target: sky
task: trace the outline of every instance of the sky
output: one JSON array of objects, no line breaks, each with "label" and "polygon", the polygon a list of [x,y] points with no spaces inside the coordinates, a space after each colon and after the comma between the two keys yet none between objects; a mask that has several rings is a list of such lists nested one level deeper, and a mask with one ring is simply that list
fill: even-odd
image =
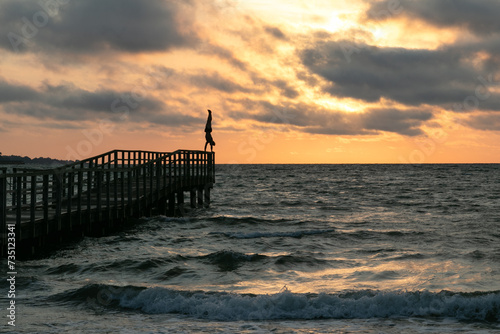
[{"label": "sky", "polygon": [[204,131],[208,108],[213,111],[213,134],[217,163],[500,163],[500,3],[496,0],[396,0],[378,1],[290,0],[286,1],[214,0],[1,0],[0,5],[0,148],[1,154],[79,160],[115,149],[127,149],[170,152],[179,149],[202,150],[205,144]]}]

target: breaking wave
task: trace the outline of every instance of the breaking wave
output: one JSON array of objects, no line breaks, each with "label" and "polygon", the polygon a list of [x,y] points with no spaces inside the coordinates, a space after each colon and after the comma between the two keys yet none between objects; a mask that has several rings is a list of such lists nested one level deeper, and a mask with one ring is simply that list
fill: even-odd
[{"label": "breaking wave", "polygon": [[458,320],[475,321],[500,322],[500,291],[464,293],[447,291],[437,293],[426,291],[405,292],[401,291],[380,291],[364,290],[331,294],[324,293],[316,294],[293,293],[287,290],[276,294],[262,295],[196,291],[183,291],[157,287],[148,288],[133,286],[120,287],[108,285],[91,284],[81,288],[53,296],[52,300],[65,303],[83,303],[102,306],[137,310],[149,314],[161,314],[174,313],[201,319],[224,321],[296,319],[300,320],[323,319],[354,319],[427,317],[452,318]]}]

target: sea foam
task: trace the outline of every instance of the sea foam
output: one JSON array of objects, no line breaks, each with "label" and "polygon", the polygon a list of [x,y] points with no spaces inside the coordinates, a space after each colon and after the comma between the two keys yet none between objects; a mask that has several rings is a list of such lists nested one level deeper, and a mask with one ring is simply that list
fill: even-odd
[{"label": "sea foam", "polygon": [[[287,290],[276,294],[261,295],[195,291],[182,291],[158,287],[147,288],[131,287],[113,287],[103,286],[87,288],[85,293],[106,290],[106,300],[116,306],[128,309],[134,309],[150,314],[159,314],[174,313],[202,319],[225,321],[295,319],[307,320],[314,319],[358,319],[381,318],[433,317],[450,318],[458,320],[500,322],[500,291],[486,292],[463,293],[444,291],[437,293],[426,291],[407,292],[401,291],[379,291],[365,290],[332,294],[323,293],[315,294],[293,293]],[[72,293],[73,299],[76,293]]]}]

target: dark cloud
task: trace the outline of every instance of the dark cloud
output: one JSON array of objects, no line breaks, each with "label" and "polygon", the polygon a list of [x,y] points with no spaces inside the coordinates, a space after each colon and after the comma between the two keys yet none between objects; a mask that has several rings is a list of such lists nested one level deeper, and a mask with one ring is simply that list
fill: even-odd
[{"label": "dark cloud", "polygon": [[17,101],[27,101],[37,99],[39,96],[38,92],[30,87],[10,84],[0,78],[0,104],[8,102]]},{"label": "dark cloud", "polygon": [[70,110],[84,110],[96,112],[113,112],[123,106],[127,106],[130,110],[134,110],[148,112],[154,112],[162,109],[163,103],[155,98],[141,96],[137,93],[131,92],[120,92],[109,90],[88,91],[69,85],[63,85],[55,86],[47,85],[43,88],[45,99],[44,97],[43,102],[54,107],[64,108]]},{"label": "dark cloud", "polygon": [[461,27],[470,31],[478,35],[487,35],[497,33],[500,29],[500,22],[499,18],[500,8],[500,2],[497,0],[420,0],[386,0],[376,2],[370,1],[370,6],[367,12],[367,17],[372,20],[378,20],[396,17],[401,14],[410,18],[414,18],[422,20],[439,27]]},{"label": "dark cloud", "polygon": [[70,129],[76,130],[85,129],[84,123],[64,122],[63,123],[59,122],[45,122],[41,123],[35,125],[38,127],[42,127],[52,129],[61,129],[65,130]]},{"label": "dark cloud", "polygon": [[429,110],[411,109],[407,110],[378,108],[370,109],[363,113],[350,113],[321,109],[305,104],[274,105],[266,101],[254,101],[248,100],[233,101],[240,104],[242,110],[230,112],[230,117],[236,120],[245,119],[251,119],[266,124],[278,124],[292,126],[300,131],[308,133],[332,135],[373,135],[382,132],[390,132],[408,136],[414,136],[424,134],[420,127],[434,116]]},{"label": "dark cloud", "polygon": [[379,109],[371,109],[366,113],[361,115],[363,128],[370,130],[382,131],[398,133],[398,134],[410,136],[414,136],[423,134],[423,131],[419,128],[423,122],[430,120],[433,116],[431,112],[426,110],[420,110],[412,109],[408,110],[386,109],[381,108]]},{"label": "dark cloud", "polygon": [[475,115],[470,117],[465,123],[469,126],[473,128],[481,130],[496,131],[500,131],[500,115],[496,114],[482,114],[480,115]]},{"label": "dark cloud", "polygon": [[45,120],[49,119],[67,121],[91,120],[100,117],[105,117],[120,120],[131,115],[138,114],[145,122],[151,117],[162,112],[164,107],[164,103],[153,97],[140,95],[139,92],[123,92],[108,90],[85,91],[70,84],[55,86],[44,84],[38,91],[25,86],[11,85],[4,81],[0,81],[0,97],[10,97],[8,98],[0,98],[0,105],[5,112],[13,114],[23,115]]},{"label": "dark cloud", "polygon": [[265,32],[269,34],[275,38],[282,40],[287,40],[287,38],[283,31],[276,27],[268,26],[267,26],[264,28]]},{"label": "dark cloud", "polygon": [[89,116],[94,116],[95,119],[98,115],[94,114],[92,115],[87,111],[70,111],[64,108],[59,108],[61,107],[47,105],[42,102],[27,102],[23,103],[15,103],[4,105],[2,109],[9,114],[28,116],[39,120],[74,121],[84,121],[88,119],[93,119]]},{"label": "dark cloud", "polygon": [[[181,14],[179,2],[156,0],[143,1],[139,0],[113,0],[57,1],[5,0],[0,3],[0,47],[10,50],[22,51],[27,49],[48,51],[55,50],[62,50],[87,53],[92,53],[111,49],[129,52],[156,51],[168,50],[172,48],[189,46],[196,42],[198,38],[189,26],[189,20],[184,17],[180,19]],[[44,3],[50,4],[45,7]]]},{"label": "dark cloud", "polygon": [[[470,96],[475,94],[476,89],[481,83],[477,77],[487,77],[483,70],[475,68],[470,59],[476,49],[472,47],[461,49],[454,46],[433,50],[378,47],[362,44],[355,44],[349,41],[318,41],[316,44],[300,53],[303,64],[312,72],[327,80],[328,85],[322,89],[334,96],[354,98],[370,102],[376,102],[383,98],[414,106],[425,105],[434,105],[454,110],[453,104],[461,103]],[[500,110],[500,104],[497,96],[493,96],[474,107],[485,110]]]},{"label": "dark cloud", "polygon": [[287,82],[283,80],[273,80],[271,84],[275,87],[279,89],[282,95],[288,98],[293,99],[299,96],[299,92],[294,88]]},{"label": "dark cloud", "polygon": [[[201,130],[206,120],[202,118],[194,117],[193,116],[184,114],[176,110],[168,110],[163,113],[158,113],[147,118],[148,122],[153,123],[151,124],[173,127],[177,128],[182,127],[187,127],[198,126]],[[140,121],[140,119],[137,120]]]}]

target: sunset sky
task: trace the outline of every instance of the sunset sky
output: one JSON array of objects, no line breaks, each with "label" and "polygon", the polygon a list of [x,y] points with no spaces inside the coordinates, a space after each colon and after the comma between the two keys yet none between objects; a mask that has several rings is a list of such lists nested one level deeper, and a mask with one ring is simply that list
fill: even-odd
[{"label": "sunset sky", "polygon": [[349,1],[319,0],[272,1],[226,0],[1,0],[0,5],[0,151],[5,155],[81,159],[116,149],[171,151],[178,149],[203,149],[207,108],[212,110],[217,163],[500,163],[500,2],[496,0],[429,0]]}]

